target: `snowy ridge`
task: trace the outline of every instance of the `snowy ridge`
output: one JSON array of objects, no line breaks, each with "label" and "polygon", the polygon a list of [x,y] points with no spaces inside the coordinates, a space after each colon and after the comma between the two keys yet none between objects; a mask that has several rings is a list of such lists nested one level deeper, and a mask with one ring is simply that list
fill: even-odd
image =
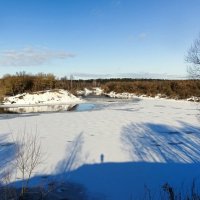
[{"label": "snowy ridge", "polygon": [[65,90],[60,89],[58,90],[48,90],[39,92],[31,93],[27,93],[19,94],[15,96],[7,97],[4,98],[4,105],[11,105],[9,104],[18,105],[33,105],[57,104],[62,104],[77,103],[83,101],[79,98],[78,98],[72,94]]}]

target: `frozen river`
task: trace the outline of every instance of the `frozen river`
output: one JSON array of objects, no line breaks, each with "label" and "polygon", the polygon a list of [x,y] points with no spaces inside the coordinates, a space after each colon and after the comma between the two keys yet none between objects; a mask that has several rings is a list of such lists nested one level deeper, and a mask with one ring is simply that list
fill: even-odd
[{"label": "frozen river", "polygon": [[194,178],[198,180],[200,176],[200,137],[199,112],[197,104],[185,101],[145,98],[130,100],[108,99],[86,99],[85,104],[80,104],[71,112],[59,111],[61,112],[44,112],[17,114],[0,114],[0,165],[4,163],[4,168],[9,167],[9,159],[14,159],[12,150],[13,138],[17,138],[20,133],[32,134],[36,133],[40,139],[45,160],[37,169],[34,173],[30,183],[34,185],[45,181],[46,183],[59,178],[79,183],[84,185],[94,199],[122,200],[135,199],[142,196],[146,187],[155,194],[159,194],[163,184],[167,182],[177,189],[183,187],[187,188]]}]

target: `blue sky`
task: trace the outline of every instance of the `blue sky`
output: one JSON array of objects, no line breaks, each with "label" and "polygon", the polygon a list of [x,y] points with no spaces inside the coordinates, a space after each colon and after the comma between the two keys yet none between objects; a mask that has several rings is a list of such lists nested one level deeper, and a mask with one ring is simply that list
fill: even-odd
[{"label": "blue sky", "polygon": [[184,60],[187,50],[198,35],[200,31],[200,0],[0,0],[0,76],[6,73],[14,73],[18,71],[24,71],[34,73],[42,72],[49,73],[54,73],[58,76],[63,76],[67,74],[91,74],[146,73],[161,74],[165,73],[180,76],[186,74],[186,64]]}]

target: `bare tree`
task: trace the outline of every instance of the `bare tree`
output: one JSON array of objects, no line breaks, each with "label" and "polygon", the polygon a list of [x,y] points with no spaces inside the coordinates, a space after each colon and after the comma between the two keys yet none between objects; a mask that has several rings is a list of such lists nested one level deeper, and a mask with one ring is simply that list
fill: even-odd
[{"label": "bare tree", "polygon": [[21,180],[22,180],[21,193],[22,198],[28,187],[29,182],[32,175],[34,171],[37,167],[42,161],[41,144],[37,135],[28,134],[25,132],[24,131],[23,135],[18,138],[17,139],[18,144],[16,146],[16,156],[15,165]]},{"label": "bare tree", "polygon": [[70,78],[70,88],[72,91],[73,85],[73,83],[74,77],[71,73]]},{"label": "bare tree", "polygon": [[199,36],[196,40],[195,39],[192,45],[188,51],[186,58],[186,62],[188,62],[189,63],[188,70],[189,75],[191,78],[198,79],[200,78],[200,33]]},{"label": "bare tree", "polygon": [[1,182],[0,189],[0,200],[4,200],[13,199],[13,200],[17,199],[17,193],[16,189],[8,185],[11,183],[12,177],[12,171],[11,173],[10,169],[4,169],[4,171],[1,177],[0,184]]},{"label": "bare tree", "polygon": [[[12,137],[13,143],[8,143],[13,145],[13,155],[12,159],[5,160],[7,164],[4,164],[0,166],[2,172],[0,178],[0,200],[15,199],[24,199],[26,193],[28,189],[30,179],[32,176],[35,170],[42,161],[41,144],[39,138],[37,134],[29,134],[26,130],[24,127],[24,131],[20,134],[12,135]],[[16,188],[12,186],[13,181],[15,181],[19,178],[21,182],[21,191]],[[15,170],[17,174],[15,174],[13,170]]]}]

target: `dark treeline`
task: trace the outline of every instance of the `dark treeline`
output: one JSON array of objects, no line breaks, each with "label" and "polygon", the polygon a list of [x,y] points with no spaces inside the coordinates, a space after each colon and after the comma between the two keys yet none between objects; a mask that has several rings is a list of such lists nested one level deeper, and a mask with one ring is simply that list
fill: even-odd
[{"label": "dark treeline", "polygon": [[78,80],[74,80],[73,76],[70,76],[70,78],[65,77],[57,78],[53,74],[49,74],[41,73],[34,75],[23,72],[19,72],[14,75],[4,75],[0,80],[0,96],[13,95],[26,92],[33,92],[52,89],[65,89],[74,93],[78,90],[85,88],[100,87],[107,93],[113,91],[118,93],[127,92],[134,93],[138,95],[145,94],[143,95],[154,96],[160,94],[164,97],[183,99],[193,96],[200,97],[200,80],[170,80],[148,79],[102,79]]},{"label": "dark treeline", "polygon": [[7,74],[3,76],[0,80],[0,96],[8,96],[26,92],[33,92],[45,90],[58,89],[65,89],[70,91],[74,93],[76,91],[79,89],[82,89],[86,87],[98,86],[100,85],[97,85],[95,80],[83,81],[85,80],[74,80],[73,75],[68,78],[65,76],[60,78],[56,78],[56,76],[52,74],[39,73],[35,75],[24,73],[26,72],[20,72],[13,75]]},{"label": "dark treeline", "polygon": [[148,80],[145,79],[141,80],[132,80],[126,81],[128,80],[112,81],[106,82],[103,86],[104,91],[107,92],[114,91],[119,93],[124,92],[134,93],[138,95],[144,94],[145,95],[154,97],[158,94],[159,94],[164,97],[183,99],[188,98],[193,96],[200,97],[200,80],[152,80],[154,79]]}]

